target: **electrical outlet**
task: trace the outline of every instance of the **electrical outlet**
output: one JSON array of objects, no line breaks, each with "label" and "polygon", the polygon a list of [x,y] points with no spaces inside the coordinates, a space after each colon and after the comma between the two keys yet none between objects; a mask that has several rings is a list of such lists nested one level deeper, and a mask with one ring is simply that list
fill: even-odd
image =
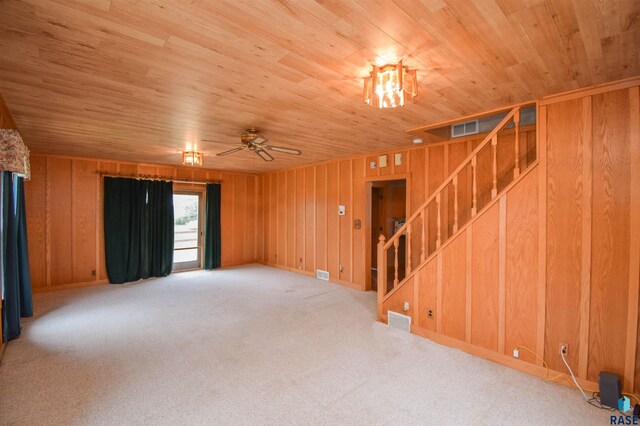
[{"label": "electrical outlet", "polygon": [[405,312],[410,310],[408,309],[410,309],[409,302],[405,301],[403,305],[403,309]]},{"label": "electrical outlet", "polygon": [[428,318],[433,318],[433,312],[430,308],[428,311]]},{"label": "electrical outlet", "polygon": [[514,349],[513,350],[513,357],[515,358],[519,358],[519,350],[520,349],[516,348]]},{"label": "electrical outlet", "polygon": [[565,357],[568,357],[569,349],[569,345],[565,343],[561,343],[560,346],[560,352],[561,356],[563,353]]}]

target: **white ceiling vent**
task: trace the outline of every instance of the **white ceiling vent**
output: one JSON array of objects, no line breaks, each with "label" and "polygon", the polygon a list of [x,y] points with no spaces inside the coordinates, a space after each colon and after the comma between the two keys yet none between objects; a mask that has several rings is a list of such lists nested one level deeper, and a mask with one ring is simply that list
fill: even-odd
[{"label": "white ceiling vent", "polygon": [[316,271],[316,276],[317,278],[322,280],[329,281],[329,273],[330,272],[318,269]]},{"label": "white ceiling vent", "polygon": [[392,311],[387,311],[388,321],[388,326],[392,327],[397,328],[404,331],[410,331],[411,321],[411,317]]},{"label": "white ceiling vent", "polygon": [[478,120],[469,121],[452,125],[451,128],[451,137],[453,138],[471,135],[479,133],[479,129]]}]

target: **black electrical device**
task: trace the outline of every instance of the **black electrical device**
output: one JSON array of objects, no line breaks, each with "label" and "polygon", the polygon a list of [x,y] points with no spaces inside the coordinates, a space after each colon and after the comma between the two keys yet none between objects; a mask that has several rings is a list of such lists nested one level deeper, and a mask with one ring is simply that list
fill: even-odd
[{"label": "black electrical device", "polygon": [[637,417],[640,417],[640,404],[636,404],[634,407],[633,411],[633,415]]},{"label": "black electrical device", "polygon": [[618,400],[622,397],[621,390],[621,385],[620,376],[614,373],[613,373],[603,371],[599,373],[600,403],[603,405],[608,407],[618,409]]}]

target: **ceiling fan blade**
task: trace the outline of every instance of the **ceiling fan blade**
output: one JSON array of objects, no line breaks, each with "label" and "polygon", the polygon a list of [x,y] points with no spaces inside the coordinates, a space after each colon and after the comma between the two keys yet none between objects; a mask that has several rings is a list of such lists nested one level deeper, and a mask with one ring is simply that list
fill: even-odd
[{"label": "ceiling fan blade", "polygon": [[265,148],[272,151],[278,152],[295,155],[301,155],[301,151],[297,149],[288,148],[275,146],[265,145],[264,148]]},{"label": "ceiling fan blade", "polygon": [[274,160],[274,158],[268,153],[262,149],[256,149],[255,152],[258,155],[265,161],[269,162]]},{"label": "ceiling fan blade", "polygon": [[259,135],[255,135],[257,136],[251,141],[256,144],[261,144],[267,142],[267,140],[263,137]]},{"label": "ceiling fan blade", "polygon": [[246,148],[246,145],[242,145],[233,149],[229,150],[216,154],[218,156],[224,156],[229,155],[236,152],[240,151]]}]

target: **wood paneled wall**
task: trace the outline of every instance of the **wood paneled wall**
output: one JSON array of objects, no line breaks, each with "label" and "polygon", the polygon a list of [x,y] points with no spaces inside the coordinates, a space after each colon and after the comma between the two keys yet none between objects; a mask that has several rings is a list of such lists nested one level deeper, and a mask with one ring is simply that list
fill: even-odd
[{"label": "wood paneled wall", "polygon": [[[257,179],[256,175],[222,172],[213,170],[93,159],[31,155],[32,180],[25,184],[29,249],[32,285],[35,291],[106,282],[107,278],[104,255],[102,210],[103,180],[97,172],[99,170],[129,174],[160,175],[186,179],[222,181],[222,209],[221,214],[222,236],[222,267],[254,262],[256,258],[257,214]],[[176,183],[173,189],[203,189],[200,185],[188,185]]]},{"label": "wood paneled wall", "polygon": [[[266,264],[315,276],[316,269],[329,270],[331,281],[364,290],[369,290],[368,256],[367,237],[370,232],[369,209],[370,183],[380,180],[407,179],[406,193],[407,217],[412,214],[443,181],[471,152],[484,139],[483,134],[442,143],[348,158],[263,174],[258,177],[260,208],[258,247],[258,259]],[[523,168],[535,160],[535,126],[522,127],[520,138]],[[452,233],[453,219],[452,215],[443,220],[443,237]],[[388,167],[370,168],[371,162],[379,163],[379,155],[387,155]],[[413,265],[419,265],[419,242],[416,238],[413,243]],[[512,130],[500,134],[505,147],[515,139]],[[499,153],[499,164],[514,162],[509,156]],[[428,233],[432,237],[429,243],[435,250],[436,233],[434,228]],[[480,194],[480,206],[485,205],[491,195]],[[402,154],[402,164],[394,165],[394,154]],[[346,215],[338,216],[338,205],[346,205]],[[444,203],[453,211],[453,198]],[[489,167],[490,157],[479,161]],[[478,187],[490,187],[490,175],[486,175],[488,185]],[[355,220],[360,220],[360,228],[356,229]]]},{"label": "wood paneled wall", "polygon": [[615,372],[624,379],[624,390],[640,392],[640,337],[638,307],[640,295],[640,139],[640,90],[636,80],[635,86],[626,82],[543,99],[539,111],[539,163],[427,263],[407,284],[408,290],[399,289],[384,302],[384,308],[399,308],[404,300],[410,301],[415,333],[542,376],[546,373],[532,353],[520,349],[520,360],[512,358],[513,348],[524,346],[542,355],[552,370],[567,373],[559,351],[562,344],[568,344],[568,363],[583,383],[594,388],[600,371]]},{"label": "wood paneled wall", "polygon": [[16,127],[15,123],[4,101],[0,95],[0,128],[4,128],[15,129]]},{"label": "wood paneled wall", "polygon": [[623,376],[625,389],[640,391],[640,365],[638,361],[638,300],[640,273],[640,123],[639,90],[637,86],[590,91],[569,98],[552,98],[542,103],[541,116],[547,126],[543,133],[547,156],[546,183],[546,312],[545,357],[553,369],[563,369],[562,361],[557,355],[561,342],[569,345],[569,363],[582,378],[597,382],[598,373],[604,369]]},{"label": "wood paneled wall", "polygon": [[[536,352],[539,329],[537,321],[539,313],[537,293],[538,279],[538,187],[540,168],[536,165],[525,173],[521,180],[489,204],[484,212],[464,227],[435,254],[413,277],[414,294],[411,313],[414,321],[414,332],[433,338],[434,334],[478,348],[505,355],[510,354],[516,346],[525,346]],[[383,303],[393,306],[402,305],[402,295],[394,294]],[[535,357],[522,349],[520,359],[529,362],[535,362]]]},{"label": "wood paneled wall", "polygon": [[[640,288],[640,186],[633,182],[640,182],[640,103],[637,83],[627,81],[543,99],[539,111],[540,163],[456,237],[386,302],[383,309],[401,310],[403,300],[410,302],[415,332],[542,375],[539,361],[531,353],[521,349],[519,361],[510,356],[515,346],[525,346],[543,356],[553,370],[565,371],[559,352],[561,344],[568,344],[568,362],[585,383],[595,382],[602,369],[622,375],[625,389],[640,391],[640,367],[638,301]],[[390,167],[369,169],[369,162],[378,160],[378,154],[333,161],[259,176],[260,193],[268,208],[261,209],[265,226],[258,257],[269,264],[313,274],[316,268],[329,270],[332,281],[367,290],[366,255],[367,181],[378,179],[407,178],[407,202],[410,215],[479,141],[472,140],[387,153]],[[479,159],[479,186],[490,177]],[[403,165],[394,167],[392,160],[395,153],[403,153]],[[480,207],[491,203],[489,194],[479,194]],[[445,211],[443,234],[453,232]],[[336,215],[339,203],[347,206],[347,216]],[[509,142],[501,155],[511,164]],[[293,246],[285,236],[304,240]],[[363,221],[361,230],[352,226],[355,219]],[[499,190],[510,183],[498,182]]]}]

